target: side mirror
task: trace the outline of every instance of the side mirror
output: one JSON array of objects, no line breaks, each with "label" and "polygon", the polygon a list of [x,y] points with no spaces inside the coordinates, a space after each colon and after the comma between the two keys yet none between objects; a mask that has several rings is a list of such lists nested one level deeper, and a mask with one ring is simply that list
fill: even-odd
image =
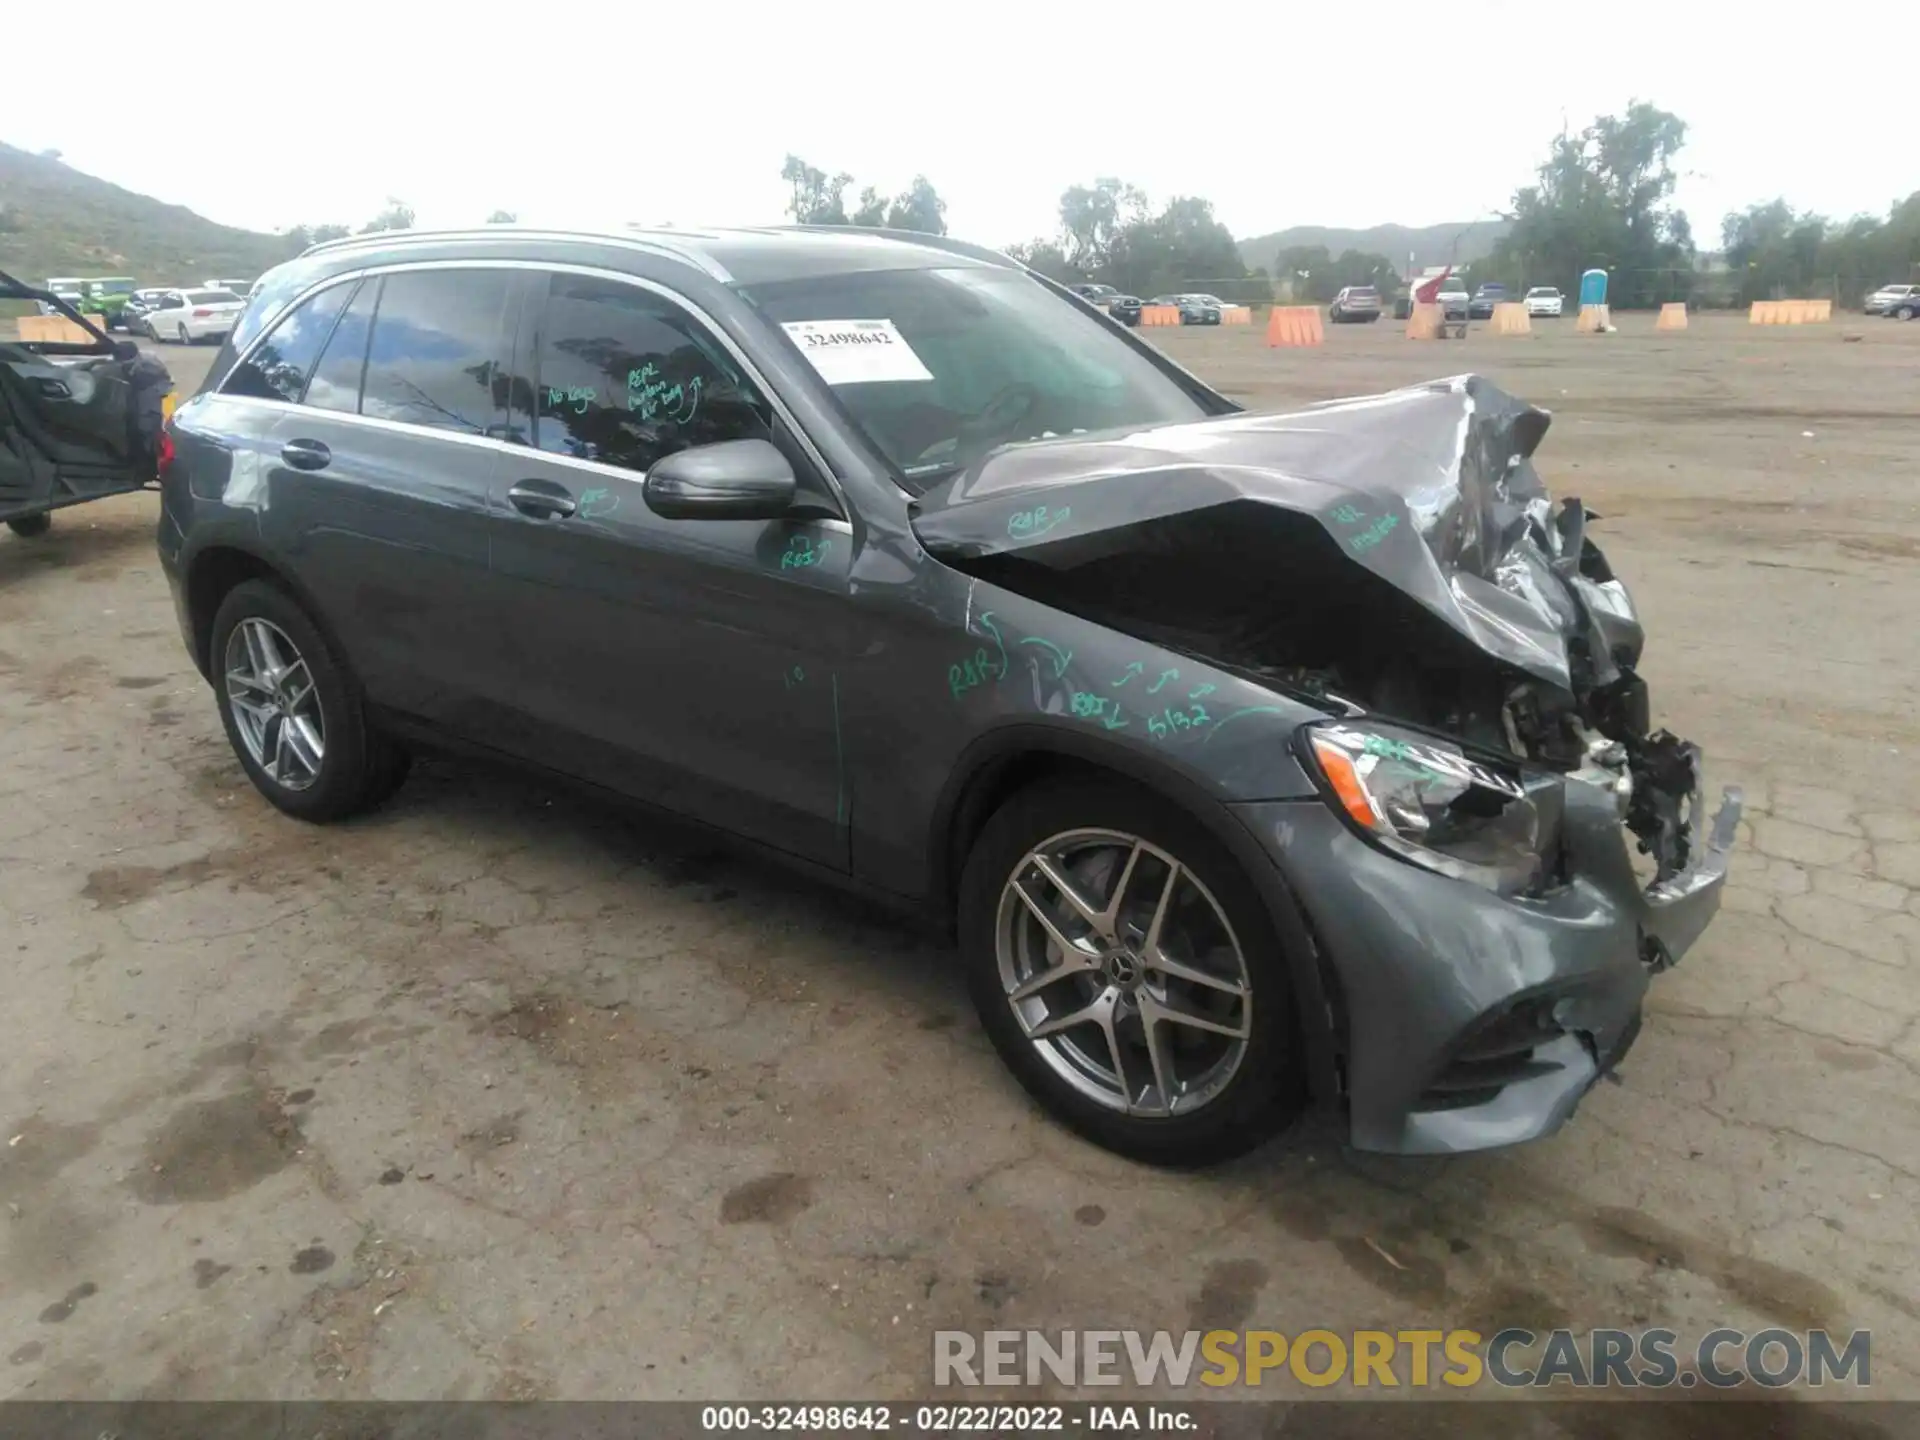
[{"label": "side mirror", "polygon": [[115,360],[121,362],[128,362],[138,359],[141,352],[136,344],[130,341],[119,341],[114,343],[112,355]]},{"label": "side mirror", "polygon": [[776,519],[787,514],[795,499],[797,486],[793,470],[779,450],[767,440],[749,439],[720,442],[680,451],[656,463],[647,474],[642,491],[648,507],[660,517],[672,519]]}]

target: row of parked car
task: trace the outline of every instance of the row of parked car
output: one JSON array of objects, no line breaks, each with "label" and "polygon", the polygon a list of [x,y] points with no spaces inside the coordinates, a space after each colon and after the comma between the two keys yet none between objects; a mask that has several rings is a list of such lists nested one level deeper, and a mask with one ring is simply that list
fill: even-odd
[{"label": "row of parked car", "polygon": [[[1496,306],[1511,299],[1506,286],[1493,282],[1485,283],[1472,293],[1450,280],[1436,296],[1447,320],[1490,319]],[[1373,323],[1385,312],[1381,294],[1375,285],[1342,287],[1329,306],[1329,318],[1332,323]],[[1530,317],[1557,318],[1563,314],[1565,302],[1561,291],[1548,285],[1529,288],[1521,299]],[[1406,318],[1411,306],[1410,293],[1397,297],[1394,309],[1395,318]]]},{"label": "row of parked car", "polygon": [[233,329],[246,305],[250,284],[240,280],[208,281],[198,288],[154,288],[135,291],[125,310],[125,327],[158,342],[188,344],[223,341]]},{"label": "row of parked car", "polygon": [[[77,279],[56,278],[48,281],[46,290],[76,310],[105,318],[107,328],[125,330],[157,341],[187,344],[224,339],[231,331],[255,282],[237,279],[209,279],[196,286],[138,288],[131,278]],[[53,313],[53,306],[42,304],[42,313]]]},{"label": "row of parked car", "polygon": [[1189,293],[1157,296],[1146,300],[1119,292],[1114,286],[1095,283],[1071,285],[1072,290],[1090,303],[1105,309],[1111,317],[1129,326],[1138,326],[1143,306],[1177,308],[1181,325],[1220,325],[1223,311],[1236,307],[1231,303],[1209,293]]}]

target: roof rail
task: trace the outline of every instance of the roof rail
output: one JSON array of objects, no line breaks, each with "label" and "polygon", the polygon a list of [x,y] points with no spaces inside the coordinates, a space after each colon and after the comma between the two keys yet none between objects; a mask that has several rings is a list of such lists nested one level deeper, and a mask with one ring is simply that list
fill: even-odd
[{"label": "roof rail", "polygon": [[822,234],[861,234],[918,244],[979,260],[1005,268],[1025,269],[1020,262],[1004,252],[948,236],[893,228],[842,225],[794,224],[767,228],[775,230]]},{"label": "roof rail", "polygon": [[641,238],[630,232],[560,229],[490,224],[482,227],[438,230],[409,229],[369,232],[316,243],[301,253],[302,257],[372,245],[402,245],[510,238],[552,240],[581,240],[614,244],[682,261],[699,269],[716,281],[730,283],[733,276],[710,256],[698,250],[651,238]]}]

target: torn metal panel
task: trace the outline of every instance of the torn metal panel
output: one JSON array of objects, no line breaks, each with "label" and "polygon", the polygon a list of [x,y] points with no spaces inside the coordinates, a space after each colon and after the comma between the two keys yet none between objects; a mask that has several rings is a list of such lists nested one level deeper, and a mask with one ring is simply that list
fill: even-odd
[{"label": "torn metal panel", "polygon": [[914,531],[931,553],[953,562],[1007,555],[1047,568],[1073,567],[1117,550],[1159,548],[1149,530],[1170,518],[1235,504],[1269,507],[1311,517],[1347,562],[1384,580],[1494,658],[1563,689],[1575,688],[1568,640],[1587,636],[1581,608],[1555,574],[1565,536],[1530,459],[1551,418],[1479,377],[1468,376],[1285,415],[1232,417],[1135,433],[1091,436],[1002,448],[921,498],[914,510]]}]

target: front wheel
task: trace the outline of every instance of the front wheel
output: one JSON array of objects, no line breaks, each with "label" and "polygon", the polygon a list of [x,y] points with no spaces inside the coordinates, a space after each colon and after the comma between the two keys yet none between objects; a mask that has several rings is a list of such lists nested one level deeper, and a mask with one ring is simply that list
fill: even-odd
[{"label": "front wheel", "polygon": [[1168,1165],[1212,1164],[1250,1150],[1292,1121],[1305,1105],[1306,1090],[1292,988],[1272,922],[1258,892],[1224,845],[1178,807],[1120,782],[1049,782],[1016,795],[988,822],[970,854],[962,876],[959,921],[962,958],[973,1003],[995,1048],[1023,1086],[1053,1115],[1091,1140],[1135,1160]]},{"label": "front wheel", "polygon": [[224,599],[215,616],[211,639],[214,684],[229,742],[257,789],[275,806],[294,817],[316,822],[333,821],[376,806],[398,787],[408,770],[406,753],[370,727],[359,687],[301,605],[279,586],[259,579],[238,584]]},{"label": "front wheel", "polygon": [[46,534],[51,526],[51,515],[47,512],[41,512],[36,514],[10,519],[6,523],[16,536],[23,538],[36,538]]},{"label": "front wheel", "polygon": [[1903,306],[1894,312],[1897,319],[1904,320],[1911,320],[1920,312],[1911,306]]}]

